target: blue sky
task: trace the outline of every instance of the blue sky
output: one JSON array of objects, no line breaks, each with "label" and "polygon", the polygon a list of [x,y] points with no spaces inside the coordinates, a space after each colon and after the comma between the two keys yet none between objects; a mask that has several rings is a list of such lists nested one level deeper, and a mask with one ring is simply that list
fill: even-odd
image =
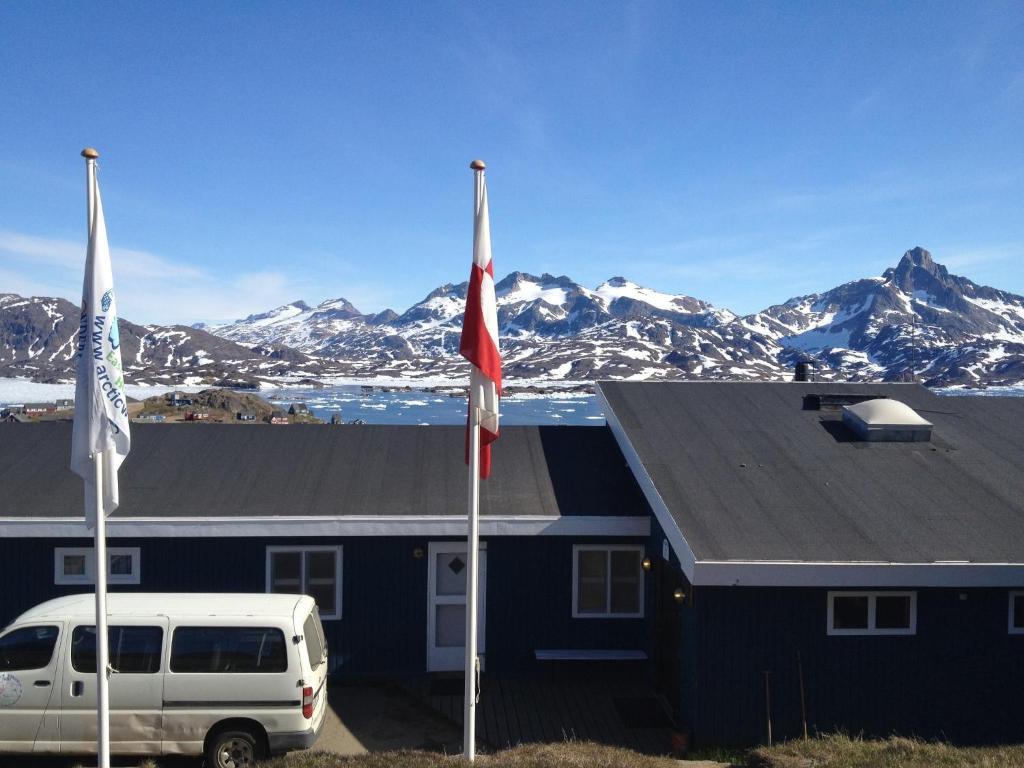
[{"label": "blue sky", "polygon": [[657,289],[694,295],[743,313],[882,270],[913,245],[925,246],[956,273],[1024,294],[1024,3],[1001,3],[598,3],[3,3],[0,15],[0,291],[79,297],[84,249],[84,172],[79,150],[89,144],[100,149],[102,186],[123,315],[142,323],[227,319],[295,300],[346,296],[364,311],[403,309],[442,282],[460,282],[469,274],[472,182],[469,159],[487,160],[496,269],[566,274],[590,286],[619,273]]}]

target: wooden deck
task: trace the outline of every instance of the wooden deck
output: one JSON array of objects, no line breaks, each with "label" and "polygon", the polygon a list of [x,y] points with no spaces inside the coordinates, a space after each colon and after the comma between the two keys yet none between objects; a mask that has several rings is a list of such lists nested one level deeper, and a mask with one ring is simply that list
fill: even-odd
[{"label": "wooden deck", "polygon": [[[629,748],[647,754],[669,754],[671,723],[659,700],[644,686],[620,681],[568,679],[499,679],[485,676],[477,712],[477,739],[495,750],[530,742],[590,741]],[[421,678],[406,682],[404,687],[437,711],[462,726],[463,717],[463,697],[460,690],[463,677]]]}]

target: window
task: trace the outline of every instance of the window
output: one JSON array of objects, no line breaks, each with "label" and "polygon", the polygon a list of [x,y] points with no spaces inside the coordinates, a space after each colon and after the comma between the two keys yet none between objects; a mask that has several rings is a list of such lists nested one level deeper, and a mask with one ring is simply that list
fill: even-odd
[{"label": "window", "polygon": [[[109,661],[115,672],[128,674],[147,673],[155,673],[160,671],[163,629],[156,626],[108,626],[108,651]],[[79,672],[96,673],[96,626],[77,626],[72,633],[71,659],[73,668]]]},{"label": "window", "polygon": [[316,606],[306,619],[303,626],[303,635],[309,661],[313,671],[317,670],[325,658],[326,647],[321,631],[321,625],[317,613]]},{"label": "window", "polygon": [[[95,553],[93,548],[60,548],[55,548],[55,584],[60,585],[85,584],[95,584]],[[141,571],[140,566],[140,548],[107,548],[107,568],[108,584],[139,584]]]},{"label": "window", "polygon": [[279,629],[252,627],[178,627],[173,633],[170,664],[170,671],[176,673],[278,673],[287,671],[288,664],[284,633]]},{"label": "window", "polygon": [[267,547],[267,591],[272,593],[307,594],[315,599],[322,619],[341,619],[342,546],[294,547]]},{"label": "window", "polygon": [[1009,597],[1009,634],[1024,634],[1024,591],[1011,591]]},{"label": "window", "polygon": [[916,592],[828,592],[827,633],[831,635],[916,635]]},{"label": "window", "polygon": [[642,548],[631,546],[586,546],[578,545],[573,547],[573,618],[599,617],[638,618],[643,616],[643,572],[641,566]]},{"label": "window", "polygon": [[58,626],[47,625],[19,628],[0,638],[0,671],[20,671],[46,668],[50,663],[59,633]]}]

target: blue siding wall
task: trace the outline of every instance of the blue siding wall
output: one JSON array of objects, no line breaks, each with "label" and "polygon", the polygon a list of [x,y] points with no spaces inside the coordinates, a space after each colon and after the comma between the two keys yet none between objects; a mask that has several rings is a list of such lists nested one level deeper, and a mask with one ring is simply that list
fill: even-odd
[{"label": "blue siding wall", "polygon": [[[657,519],[652,515],[648,548],[653,562],[652,577],[655,588],[667,594],[652,594],[652,662],[650,666],[651,682],[655,690],[663,693],[680,731],[690,731],[697,718],[698,697],[697,692],[698,663],[696,639],[696,611],[691,596],[692,588],[682,571],[681,563],[673,550],[669,547],[669,559],[663,559],[665,534]],[[687,592],[687,599],[680,604],[671,599],[671,593],[677,585]],[[676,663],[659,663],[661,654],[676,654]],[[674,645],[667,643],[667,639],[675,639]]]},{"label": "blue siding wall", "polygon": [[537,665],[532,658],[535,649],[624,649],[649,651],[651,618],[653,614],[653,589],[650,575],[644,575],[645,618],[632,619],[572,618],[572,547],[576,544],[648,544],[644,539],[619,540],[567,539],[560,537],[502,538],[488,540],[487,661],[489,671],[514,673],[528,671],[546,672],[580,666],[579,662]]},{"label": "blue siding wall", "polygon": [[[423,674],[426,669],[427,585],[428,557],[414,558],[414,548],[427,549],[428,539],[405,537],[361,537],[339,539],[175,538],[110,540],[110,545],[141,547],[141,583],[136,586],[111,586],[111,590],[158,591],[265,592],[267,545],[343,544],[343,618],[324,622],[331,653],[331,668],[334,675],[357,677],[391,677]],[[574,539],[559,537],[496,537],[488,540],[487,627],[487,669],[494,673],[547,673],[553,668],[536,664],[532,655],[536,648],[619,648],[648,650],[652,592],[647,576],[645,619],[572,619],[572,546],[584,543],[647,543],[642,539]],[[21,612],[51,597],[90,591],[86,586],[54,586],[54,547],[92,546],[91,539],[7,539],[0,541],[0,625],[5,625]]]},{"label": "blue siding wall", "polygon": [[826,632],[827,589],[697,587],[695,595],[698,666],[694,735],[700,744],[751,744],[765,740],[764,670],[771,670],[773,725],[776,739],[801,735],[797,652],[802,658],[810,730],[844,730],[872,735],[898,734],[943,738],[963,743],[1024,742],[1024,720],[1020,715],[1021,692],[1024,688],[1024,636],[1007,634],[1008,589],[918,589],[916,636],[828,636]]}]

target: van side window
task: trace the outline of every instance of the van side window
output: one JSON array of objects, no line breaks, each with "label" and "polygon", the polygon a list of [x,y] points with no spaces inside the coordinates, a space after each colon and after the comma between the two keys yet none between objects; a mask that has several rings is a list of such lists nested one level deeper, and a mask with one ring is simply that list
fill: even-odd
[{"label": "van side window", "polygon": [[[155,673],[160,671],[163,628],[156,626],[108,626],[108,651],[110,664],[118,673]],[[78,672],[89,673],[96,673],[96,626],[78,626],[73,630],[71,654],[72,667]]]},{"label": "van side window", "polygon": [[170,665],[170,671],[177,673],[278,673],[287,671],[288,664],[284,633],[276,628],[240,627],[179,627],[173,632]]},{"label": "van side window", "polygon": [[314,605],[314,609],[306,619],[303,626],[303,635],[308,657],[312,670],[315,671],[322,664],[324,653],[324,645],[320,630],[320,622]]},{"label": "van side window", "polygon": [[0,639],[0,671],[16,671],[40,669],[46,667],[50,663],[59,633],[58,626],[33,626],[14,630]]}]

